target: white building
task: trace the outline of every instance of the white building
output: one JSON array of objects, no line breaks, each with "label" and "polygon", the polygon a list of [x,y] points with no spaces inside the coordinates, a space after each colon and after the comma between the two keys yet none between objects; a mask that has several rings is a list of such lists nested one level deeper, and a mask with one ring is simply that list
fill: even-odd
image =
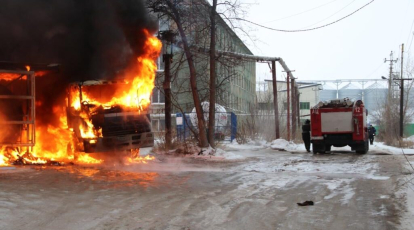
[{"label": "white building", "polygon": [[[300,119],[303,120],[309,119],[310,109],[320,101],[319,96],[322,89],[322,85],[317,83],[300,82],[296,82],[298,87],[299,95],[299,107]],[[272,80],[266,80],[258,84],[257,89],[257,102],[260,115],[274,115],[273,96],[273,84]],[[278,110],[279,114],[280,122],[282,122],[286,119],[287,115],[287,85],[286,81],[277,81]],[[292,103],[290,106],[290,112],[292,109]],[[290,98],[290,104],[292,101]]]}]

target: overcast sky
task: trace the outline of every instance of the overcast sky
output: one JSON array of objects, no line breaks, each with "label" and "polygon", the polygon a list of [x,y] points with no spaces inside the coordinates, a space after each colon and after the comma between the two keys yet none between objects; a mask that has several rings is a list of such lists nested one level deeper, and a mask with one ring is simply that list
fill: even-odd
[{"label": "overcast sky", "polygon": [[[252,25],[248,28],[256,40],[247,44],[255,55],[278,57],[283,58],[290,69],[295,70],[294,74],[299,80],[330,79],[379,79],[383,76],[388,76],[389,70],[389,63],[384,63],[385,58],[389,59],[390,52],[394,50],[394,58],[401,60],[401,43],[405,44],[404,60],[408,60],[409,52],[414,60],[414,43],[408,51],[413,37],[414,25],[414,0],[375,0],[371,4],[347,18],[339,22],[327,27],[308,32],[289,33],[272,31]],[[256,0],[257,4],[250,5],[247,19],[271,28],[290,30],[312,28],[333,22],[351,13],[372,0]],[[271,79],[271,74],[267,64],[257,64],[257,80]],[[277,65],[277,70],[278,79],[282,80],[281,66]],[[245,2],[251,3],[255,0],[241,0]]]}]

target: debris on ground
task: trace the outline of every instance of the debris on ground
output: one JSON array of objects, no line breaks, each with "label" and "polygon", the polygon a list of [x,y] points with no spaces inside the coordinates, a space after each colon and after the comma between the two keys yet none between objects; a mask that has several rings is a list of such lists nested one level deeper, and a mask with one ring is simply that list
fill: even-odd
[{"label": "debris on ground", "polygon": [[314,202],[312,201],[306,201],[302,203],[296,203],[300,206],[313,206],[314,204]]}]

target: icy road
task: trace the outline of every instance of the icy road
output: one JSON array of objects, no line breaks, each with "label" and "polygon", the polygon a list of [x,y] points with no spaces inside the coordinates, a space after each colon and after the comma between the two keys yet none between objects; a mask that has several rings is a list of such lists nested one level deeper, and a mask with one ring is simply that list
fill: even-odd
[{"label": "icy road", "polygon": [[[0,168],[0,229],[193,229],[373,229],[413,229],[412,216],[412,192],[407,185],[406,181],[412,178],[405,157],[382,150],[378,147],[365,155],[360,155],[350,152],[347,148],[333,149],[332,154],[314,155],[305,152],[302,146],[285,151],[277,151],[268,146],[233,148],[229,146],[221,157],[165,157],[158,161],[145,165],[119,166],[106,166],[22,167]],[[297,202],[314,201],[314,206],[297,206]],[[407,156],[408,159],[414,161],[414,157]]]}]

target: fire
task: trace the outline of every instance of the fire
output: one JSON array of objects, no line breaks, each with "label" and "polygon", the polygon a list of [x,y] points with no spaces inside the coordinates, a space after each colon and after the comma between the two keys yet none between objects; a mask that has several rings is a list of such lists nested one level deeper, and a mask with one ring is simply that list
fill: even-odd
[{"label": "fire", "polygon": [[127,159],[129,163],[139,163],[146,164],[150,161],[155,160],[155,158],[154,156],[146,155],[145,157],[141,157],[139,154],[139,149],[132,149],[131,152],[130,157]]},{"label": "fire", "polygon": [[[20,77],[20,74],[14,73],[0,73],[0,80],[11,81],[16,79]],[[35,74],[36,77],[40,77],[43,76],[49,72],[47,71],[36,71]],[[28,77],[24,76],[19,79],[25,80],[28,79],[26,78]],[[26,66],[26,70],[30,71],[30,66]]]},{"label": "fire", "polygon": [[[0,73],[0,80],[11,81],[17,78],[19,78],[20,74],[10,73]],[[26,76],[22,77],[21,79],[25,80],[26,78]]]},{"label": "fire", "polygon": [[[150,98],[154,85],[157,67],[155,60],[159,55],[161,50],[162,44],[157,38],[149,34],[148,31],[145,31],[147,38],[144,47],[145,53],[137,58],[137,65],[127,73],[119,77],[124,80],[124,87],[118,87],[114,95],[109,101],[101,101],[97,98],[93,98],[87,91],[82,91],[82,101],[87,101],[94,104],[99,104],[108,107],[115,105],[120,105],[125,107],[141,109],[147,107],[150,103]],[[78,110],[81,108],[81,104],[78,91],[74,91],[69,92],[74,99],[71,104],[74,108]]]},{"label": "fire", "polygon": [[[83,121],[79,126],[80,134],[81,138],[91,138],[90,143],[96,143],[96,139],[102,136],[102,131],[95,129],[88,114],[83,109],[88,108],[81,104],[84,102],[101,106],[106,108],[117,105],[139,111],[146,108],[150,103],[150,97],[153,89],[157,67],[156,62],[161,50],[162,44],[157,38],[145,31],[147,39],[144,46],[145,53],[137,58],[136,65],[121,76],[117,77],[124,79],[125,84],[120,87],[116,88],[114,95],[110,100],[102,101],[89,95],[87,90],[82,91],[82,101],[78,91],[72,89],[69,93],[72,98],[70,105],[79,115]],[[59,121],[58,124],[36,125],[36,147],[22,148],[25,153],[20,155],[16,148],[12,149],[0,145],[0,166],[9,165],[14,163],[19,159],[27,163],[40,164],[52,161],[61,162],[74,162],[84,164],[99,164],[104,160],[96,159],[85,153],[75,151],[79,141],[73,136],[73,130],[69,129],[66,119],[67,112],[65,108],[59,107],[54,107],[53,111],[55,119]],[[138,154],[127,160],[131,163],[146,163],[155,158],[150,156],[142,157]],[[20,75],[0,73],[1,79],[10,80]],[[37,100],[35,106],[41,106],[43,103]],[[36,72],[36,76],[42,76],[44,72]],[[30,71],[30,66],[26,66],[26,70]]]}]

